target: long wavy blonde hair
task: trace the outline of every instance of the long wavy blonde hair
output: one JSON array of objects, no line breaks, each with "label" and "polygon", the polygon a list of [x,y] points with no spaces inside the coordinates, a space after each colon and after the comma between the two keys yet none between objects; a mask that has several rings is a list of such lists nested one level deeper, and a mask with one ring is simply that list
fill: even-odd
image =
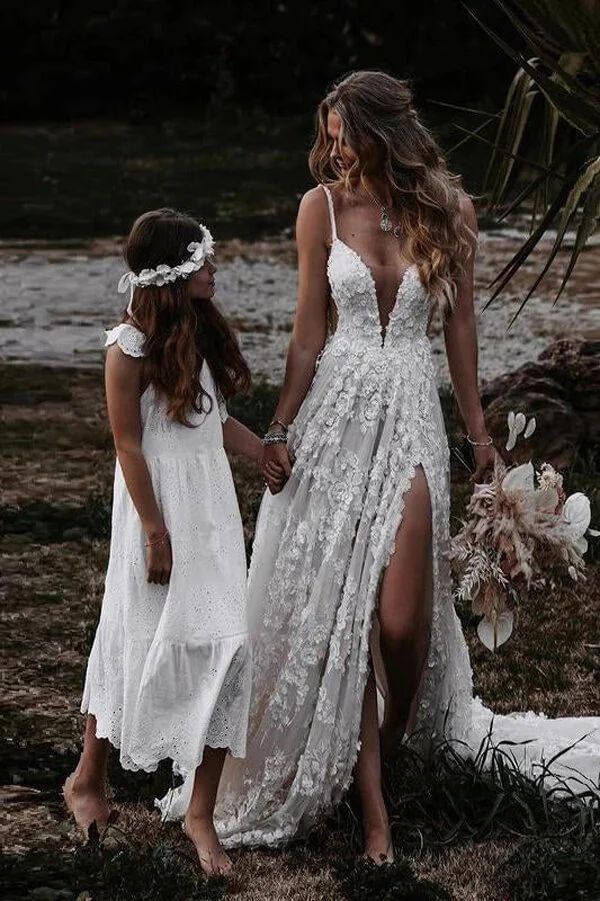
[{"label": "long wavy blonde hair", "polygon": [[[464,263],[474,251],[476,242],[475,233],[465,222],[460,207],[461,198],[467,196],[460,184],[460,176],[451,173],[436,140],[420,120],[412,104],[412,92],[406,82],[379,71],[357,71],[340,80],[320,103],[316,115],[316,137],[308,159],[311,172],[317,183],[344,185],[351,194],[368,178],[375,178],[388,185],[394,207],[394,215],[406,240],[406,255],[416,263],[427,292],[436,298],[438,307],[445,315],[451,310],[456,294],[455,277],[464,270]],[[332,157],[333,142],[327,130],[328,114],[333,111],[341,118],[343,139],[356,156],[351,166],[343,171]]]}]

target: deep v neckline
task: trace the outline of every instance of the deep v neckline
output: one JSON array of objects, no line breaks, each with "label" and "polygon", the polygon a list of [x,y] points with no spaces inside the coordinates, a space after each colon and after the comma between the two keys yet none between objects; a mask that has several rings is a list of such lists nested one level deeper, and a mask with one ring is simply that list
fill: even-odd
[{"label": "deep v neckline", "polygon": [[400,295],[405,284],[408,273],[415,268],[416,263],[410,263],[404,270],[399,281],[397,289],[394,296],[394,303],[388,315],[388,320],[386,325],[382,324],[380,307],[377,294],[377,290],[375,280],[371,269],[359,252],[336,235],[332,240],[331,251],[335,243],[341,244],[344,248],[348,250],[361,265],[365,271],[368,277],[371,296],[374,306],[374,313],[377,319],[380,331],[382,346],[384,346],[387,334],[399,305]]}]

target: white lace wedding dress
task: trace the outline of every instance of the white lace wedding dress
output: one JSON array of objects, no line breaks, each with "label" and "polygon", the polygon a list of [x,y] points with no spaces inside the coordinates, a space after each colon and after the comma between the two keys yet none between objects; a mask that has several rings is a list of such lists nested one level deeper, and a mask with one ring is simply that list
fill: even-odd
[{"label": "white lace wedding dress", "polygon": [[[249,577],[249,613],[253,647],[253,686],[246,760],[226,762],[216,810],[217,826],[225,847],[280,844],[314,823],[320,813],[340,800],[349,785],[357,756],[363,694],[368,671],[370,636],[381,574],[390,558],[403,513],[403,498],[419,465],[428,481],[433,523],[433,603],[430,647],[420,688],[412,741],[422,750],[441,737],[463,740],[477,749],[493,714],[472,696],[472,677],[467,647],[453,603],[449,566],[445,554],[449,539],[449,451],[426,330],[431,305],[415,265],[405,271],[387,328],[382,336],[374,278],[355,250],[338,238],[331,196],[328,191],[333,240],[328,265],[329,282],[339,317],[337,329],[323,349],[311,387],[289,431],[289,445],[295,460],[291,477],[280,495],[265,494],[259,511]],[[513,738],[545,728],[554,721],[518,716],[497,718],[500,738]],[[165,818],[181,817],[185,811],[192,790],[189,782],[159,802]],[[577,737],[600,724],[599,720],[568,720]],[[582,755],[591,768],[600,761],[600,747],[587,745]],[[551,728],[545,730],[552,747],[570,732]]]}]

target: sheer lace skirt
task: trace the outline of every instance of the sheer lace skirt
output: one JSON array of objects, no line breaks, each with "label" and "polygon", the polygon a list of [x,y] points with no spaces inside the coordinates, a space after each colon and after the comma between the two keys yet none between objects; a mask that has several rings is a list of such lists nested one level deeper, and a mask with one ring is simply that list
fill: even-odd
[{"label": "sheer lace skirt", "polygon": [[389,360],[343,360],[329,347],[322,357],[314,382],[290,431],[290,449],[295,459],[291,478],[279,496],[264,495],[259,514],[249,577],[249,618],[253,644],[253,685],[246,761],[227,761],[217,804],[218,829],[226,845],[278,844],[311,824],[324,809],[340,800],[351,779],[358,749],[362,701],[369,665],[369,647],[379,581],[393,551],[395,538],[402,519],[404,498],[419,464],[424,468],[431,498],[433,527],[433,589],[431,639],[416,711],[415,740],[429,742],[443,731],[462,738],[470,725],[471,677],[466,646],[452,602],[448,568],[444,553],[448,538],[449,504],[448,447],[427,344],[413,340],[405,350],[414,356],[408,369],[395,360],[401,371],[414,373],[410,380],[390,377]]}]

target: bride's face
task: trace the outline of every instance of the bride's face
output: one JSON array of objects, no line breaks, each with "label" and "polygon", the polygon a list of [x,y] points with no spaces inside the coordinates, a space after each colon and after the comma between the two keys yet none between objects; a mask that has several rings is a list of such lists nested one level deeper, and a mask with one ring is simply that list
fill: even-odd
[{"label": "bride's face", "polygon": [[215,293],[215,275],[217,267],[214,261],[214,257],[209,257],[201,269],[194,273],[187,281],[189,295],[194,301],[211,300]]},{"label": "bride's face", "polygon": [[328,134],[333,143],[330,156],[336,168],[342,171],[346,171],[356,159],[356,154],[345,141],[344,136],[343,123],[341,118],[337,112],[331,110],[328,115],[327,128]]}]

